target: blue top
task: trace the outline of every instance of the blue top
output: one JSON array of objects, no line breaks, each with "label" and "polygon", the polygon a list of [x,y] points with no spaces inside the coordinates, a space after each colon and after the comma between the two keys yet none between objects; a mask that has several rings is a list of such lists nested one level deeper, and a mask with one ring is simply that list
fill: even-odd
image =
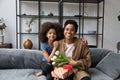
[{"label": "blue top", "polygon": [[48,45],[48,43],[41,43],[41,48],[42,50],[46,50],[48,53],[50,55],[53,49],[53,47]]},{"label": "blue top", "polygon": [[[53,49],[53,47],[48,45],[48,43],[41,43],[41,50],[45,50],[49,53],[47,54],[50,55]],[[45,61],[45,58],[41,59],[44,61]]]}]

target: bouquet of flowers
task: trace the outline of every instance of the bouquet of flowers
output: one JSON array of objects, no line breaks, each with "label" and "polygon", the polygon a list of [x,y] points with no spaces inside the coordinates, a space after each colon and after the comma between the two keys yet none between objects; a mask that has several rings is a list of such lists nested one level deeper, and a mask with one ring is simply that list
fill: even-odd
[{"label": "bouquet of flowers", "polygon": [[[55,57],[54,55],[52,59],[51,57],[52,62],[53,60],[52,65],[56,67],[55,68],[51,73],[53,77],[64,79],[65,78],[73,73],[73,69],[72,71],[73,67],[73,66],[69,64],[70,59],[64,54],[59,51],[56,51],[55,53]],[[77,70],[81,70],[84,68],[80,67],[76,67],[79,69]]]},{"label": "bouquet of flowers", "polygon": [[66,57],[67,56],[59,51],[56,51],[55,53],[55,57],[54,55],[52,59],[51,57],[52,62],[53,60],[52,65],[56,67],[55,68],[51,73],[53,77],[63,79],[72,74],[73,73],[72,69],[72,65],[68,64],[69,63],[69,59],[70,58]]},{"label": "bouquet of flowers", "polygon": [[58,66],[56,67],[61,67],[65,64],[68,64],[69,63],[69,59],[70,58],[66,57],[67,56],[59,51],[56,51],[55,53],[55,57],[54,55],[52,59],[51,57],[52,62],[53,60],[52,65]]},{"label": "bouquet of flowers", "polygon": [[[61,67],[66,64],[68,64],[70,60],[66,55],[59,51],[56,51],[55,53],[55,57],[54,55],[52,59],[51,57],[52,62],[53,60],[52,65],[54,66]],[[84,68],[79,66],[78,68],[77,66],[78,70],[84,70]]]}]

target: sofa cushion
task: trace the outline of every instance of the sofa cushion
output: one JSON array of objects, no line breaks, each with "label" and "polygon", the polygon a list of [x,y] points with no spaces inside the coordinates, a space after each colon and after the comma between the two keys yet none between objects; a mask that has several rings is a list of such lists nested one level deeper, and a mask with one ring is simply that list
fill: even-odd
[{"label": "sofa cushion", "polygon": [[19,66],[20,68],[22,66],[24,61],[22,60],[24,60],[23,57],[18,56],[8,55],[5,53],[4,54],[0,54],[0,67],[1,69],[5,69],[14,68]]},{"label": "sofa cushion", "polygon": [[115,80],[116,79],[117,79],[120,73],[120,54],[114,53],[115,52],[110,52],[109,54],[102,59],[96,67],[98,69],[109,76]]},{"label": "sofa cushion", "polygon": [[91,76],[91,80],[113,80],[113,79],[105,74],[99,70],[95,68],[90,68],[89,71]]},{"label": "sofa cushion", "polygon": [[0,70],[0,80],[46,80],[46,77],[44,76],[43,75],[38,77],[36,76],[35,75],[36,72],[41,71],[40,69],[3,69],[5,70]]},{"label": "sofa cushion", "polygon": [[96,67],[96,66],[99,62],[101,60],[110,52],[112,52],[110,50],[101,48],[92,48],[90,49],[91,53],[91,57],[92,63],[91,67]]},{"label": "sofa cushion", "polygon": [[29,68],[40,69],[42,65],[44,62],[42,60],[43,56],[41,51],[37,50],[33,50],[21,49],[0,49],[0,68],[3,69],[8,69],[15,68],[13,69],[17,68],[15,69]]}]

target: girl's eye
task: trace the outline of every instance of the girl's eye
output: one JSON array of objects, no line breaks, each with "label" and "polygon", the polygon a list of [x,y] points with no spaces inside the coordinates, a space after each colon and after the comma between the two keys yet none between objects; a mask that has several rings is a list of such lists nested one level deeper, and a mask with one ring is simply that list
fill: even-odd
[{"label": "girl's eye", "polygon": [[56,33],[53,34],[56,35]]},{"label": "girl's eye", "polygon": [[50,33],[55,35],[57,34],[54,33]]},{"label": "girl's eye", "polygon": [[73,31],[75,31],[75,29],[70,30]]},{"label": "girl's eye", "polygon": [[56,35],[56,33],[49,32],[51,33],[48,34],[52,34]]},{"label": "girl's eye", "polygon": [[69,31],[68,27],[67,29],[64,30]]}]

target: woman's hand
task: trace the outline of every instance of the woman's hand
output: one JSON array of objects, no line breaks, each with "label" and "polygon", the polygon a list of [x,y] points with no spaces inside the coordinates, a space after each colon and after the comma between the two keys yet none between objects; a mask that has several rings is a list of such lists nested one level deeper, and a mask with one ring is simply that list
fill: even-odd
[{"label": "woman's hand", "polygon": [[82,41],[87,45],[88,45],[88,43],[86,39],[85,38],[81,38]]},{"label": "woman's hand", "polygon": [[71,59],[70,58],[69,64],[73,65],[74,66],[75,66],[77,62],[75,60]]}]

